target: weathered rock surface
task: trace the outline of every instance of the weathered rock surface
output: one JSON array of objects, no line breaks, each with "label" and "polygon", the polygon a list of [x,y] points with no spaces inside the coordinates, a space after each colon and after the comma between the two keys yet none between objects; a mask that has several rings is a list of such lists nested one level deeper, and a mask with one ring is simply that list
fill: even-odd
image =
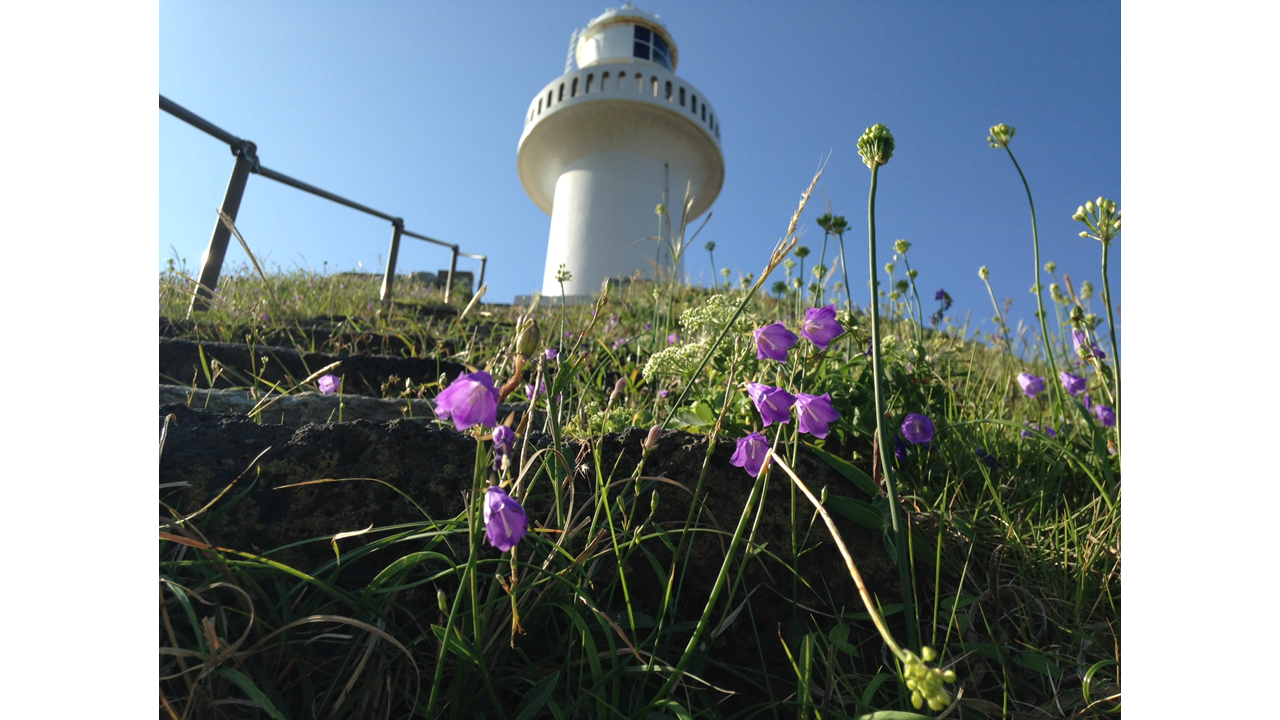
[{"label": "weathered rock surface", "polygon": [[343,394],[384,397],[383,387],[389,384],[400,390],[408,379],[417,384],[432,382],[444,375],[451,379],[467,370],[461,364],[430,358],[412,358],[381,355],[356,355],[342,356],[319,353],[301,353],[291,348],[163,338],[159,338],[159,384],[208,386],[204,365],[215,360],[226,370],[213,382],[214,388],[250,387],[255,385],[254,377],[259,378],[258,386],[265,390],[265,383],[278,383],[287,388],[334,362],[341,364],[328,372],[343,378]]}]

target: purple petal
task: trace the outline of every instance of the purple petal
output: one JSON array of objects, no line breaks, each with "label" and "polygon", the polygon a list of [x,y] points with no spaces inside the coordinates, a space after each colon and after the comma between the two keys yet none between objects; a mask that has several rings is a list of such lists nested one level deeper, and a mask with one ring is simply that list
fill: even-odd
[{"label": "purple petal", "polygon": [[506,491],[499,487],[494,486],[487,488],[484,504],[483,514],[488,542],[500,551],[507,552],[519,542],[527,533],[528,526],[526,513],[520,503],[508,495]]}]

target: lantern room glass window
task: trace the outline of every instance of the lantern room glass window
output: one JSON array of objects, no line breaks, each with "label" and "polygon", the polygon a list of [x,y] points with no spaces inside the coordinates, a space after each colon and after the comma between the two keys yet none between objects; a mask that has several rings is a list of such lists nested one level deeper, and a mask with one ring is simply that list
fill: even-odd
[{"label": "lantern room glass window", "polygon": [[668,70],[672,70],[669,47],[664,38],[645,27],[634,26],[633,57],[653,62]]}]

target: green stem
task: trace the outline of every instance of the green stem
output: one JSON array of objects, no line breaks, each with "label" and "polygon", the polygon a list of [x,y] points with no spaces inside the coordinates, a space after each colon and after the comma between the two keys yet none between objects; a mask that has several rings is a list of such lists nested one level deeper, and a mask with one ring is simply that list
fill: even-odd
[{"label": "green stem", "polygon": [[889,503],[891,525],[895,540],[895,550],[900,579],[900,588],[906,621],[909,647],[918,647],[915,611],[912,601],[911,577],[906,556],[907,544],[903,542],[902,529],[898,519],[898,504],[889,451],[884,423],[885,404],[882,379],[883,374],[877,294],[878,289],[875,224],[875,201],[879,164],[871,167],[871,181],[868,210],[870,277],[872,282],[871,296],[872,365],[875,402],[875,415],[876,435]]},{"label": "green stem", "polygon": [[1033,228],[1033,243],[1035,268],[1034,281],[1034,286],[1037,298],[1038,317],[1042,332],[1042,342],[1044,346],[1051,373],[1050,384],[1056,407],[1061,408],[1061,398],[1059,388],[1058,373],[1054,356],[1050,343],[1042,297],[1042,290],[1040,280],[1041,267],[1038,240],[1038,232],[1033,200],[1029,186],[1021,169],[1009,147],[1005,143],[1004,148],[1013,162],[1027,193]]},{"label": "green stem", "polygon": [[1114,358],[1115,392],[1116,438],[1118,451],[1120,446],[1121,410],[1121,375],[1119,351],[1115,331],[1113,312],[1112,298],[1109,288],[1108,269],[1108,260],[1109,242],[1104,242],[1102,266],[1104,300],[1106,305],[1109,333]]},{"label": "green stem", "polygon": [[845,261],[843,238],[843,234],[841,231],[837,236],[840,248],[840,259],[844,280],[846,296],[846,312],[852,312],[851,291],[847,270],[847,265]]}]

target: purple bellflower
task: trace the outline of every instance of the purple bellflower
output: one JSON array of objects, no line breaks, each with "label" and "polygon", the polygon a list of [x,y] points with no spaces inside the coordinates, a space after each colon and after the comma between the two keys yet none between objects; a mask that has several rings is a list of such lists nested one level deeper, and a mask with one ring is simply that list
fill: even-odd
[{"label": "purple bellflower", "polygon": [[1086,410],[1090,410],[1095,406],[1092,400],[1090,394],[1085,393],[1082,400],[1082,404]]},{"label": "purple bellflower", "polygon": [[977,447],[973,450],[978,459],[990,468],[994,469],[998,464],[997,460],[994,455],[990,454],[984,447]]},{"label": "purple bellflower", "polygon": [[1085,379],[1068,372],[1063,371],[1059,376],[1062,383],[1071,396],[1077,396],[1086,389],[1087,382]]},{"label": "purple bellflower", "polygon": [[953,300],[949,294],[944,289],[940,289],[935,295],[935,300],[943,303],[942,311],[945,311],[950,309],[953,303]]},{"label": "purple bellflower", "polygon": [[659,398],[665,399],[669,397],[670,393],[670,389],[663,389],[659,391]]},{"label": "purple bellflower", "polygon": [[487,427],[495,426],[499,397],[499,392],[494,385],[490,374],[483,371],[472,373],[459,375],[450,386],[440,393],[435,399],[435,411],[440,418],[453,421],[456,429],[460,432],[477,424]]},{"label": "purple bellflower", "polygon": [[1073,349],[1078,357],[1086,357],[1085,352],[1090,352],[1099,359],[1106,359],[1106,355],[1096,344],[1089,341],[1087,333],[1079,329],[1072,329],[1072,335]]},{"label": "purple bellflower", "polygon": [[1045,390],[1045,382],[1044,378],[1032,375],[1028,373],[1019,373],[1017,380],[1022,389],[1024,395],[1030,398],[1034,398],[1041,392]]},{"label": "purple bellflower", "polygon": [[[1038,424],[1027,422],[1026,425],[1030,428],[1044,433],[1047,437],[1052,438],[1056,437],[1056,430],[1051,426],[1046,425],[1042,426]],[[1027,430],[1021,431],[1021,436],[1025,438],[1034,437],[1032,433]]]},{"label": "purple bellflower", "polygon": [[556,360],[559,354],[559,350],[556,348],[547,347],[545,351],[544,355],[547,360]]},{"label": "purple bellflower", "polygon": [[732,465],[743,468],[751,477],[758,477],[763,467],[769,448],[768,440],[758,432],[753,432],[748,435],[737,440],[736,449],[730,461]]},{"label": "purple bellflower", "polygon": [[763,420],[763,425],[767,427],[775,422],[786,424],[790,422],[790,409],[796,402],[796,397],[779,388],[773,387],[758,383],[747,383],[746,388],[749,395],[753,401]]},{"label": "purple bellflower", "polygon": [[1105,405],[1097,404],[1093,406],[1092,411],[1097,420],[1102,423],[1104,427],[1113,427],[1116,422],[1116,417],[1113,409]]},{"label": "purple bellflower", "polygon": [[332,394],[338,390],[340,386],[340,379],[336,376],[331,374],[327,374],[320,377],[317,382],[318,389],[322,394],[327,395]]},{"label": "purple bellflower", "polygon": [[754,330],[754,334],[758,351],[758,359],[770,359],[782,362],[787,361],[787,351],[799,341],[799,337],[788,329],[780,322],[776,322],[770,325]]},{"label": "purple bellflower", "polygon": [[807,309],[801,333],[805,338],[809,340],[820,350],[826,350],[832,340],[843,333],[844,329],[836,319],[836,312],[834,303],[820,308],[813,308]]},{"label": "purple bellflower", "polygon": [[668,345],[673,345],[680,341],[680,336],[676,333],[672,333],[668,335]]},{"label": "purple bellflower", "polygon": [[921,414],[915,413],[908,413],[904,419],[901,429],[902,434],[910,442],[914,444],[924,444],[930,442],[935,434],[935,426],[929,418]]},{"label": "purple bellflower", "polygon": [[500,424],[496,426],[492,435],[494,454],[495,454],[493,466],[495,471],[501,472],[504,458],[510,457],[514,447],[515,435],[509,426]]},{"label": "purple bellflower", "polygon": [[505,490],[496,486],[492,486],[487,489],[484,501],[483,515],[488,543],[502,552],[510,551],[527,533],[528,529],[527,515],[519,502],[509,496]]},{"label": "purple bellflower", "polygon": [[902,441],[901,437],[895,437],[895,448],[893,453],[896,459],[900,462],[905,461],[907,457],[907,447]]},{"label": "purple bellflower", "polygon": [[800,393],[796,397],[795,406],[798,419],[798,428],[801,432],[808,433],[819,438],[824,438],[828,435],[829,423],[838,420],[841,416],[833,407],[829,393],[819,396]]}]

